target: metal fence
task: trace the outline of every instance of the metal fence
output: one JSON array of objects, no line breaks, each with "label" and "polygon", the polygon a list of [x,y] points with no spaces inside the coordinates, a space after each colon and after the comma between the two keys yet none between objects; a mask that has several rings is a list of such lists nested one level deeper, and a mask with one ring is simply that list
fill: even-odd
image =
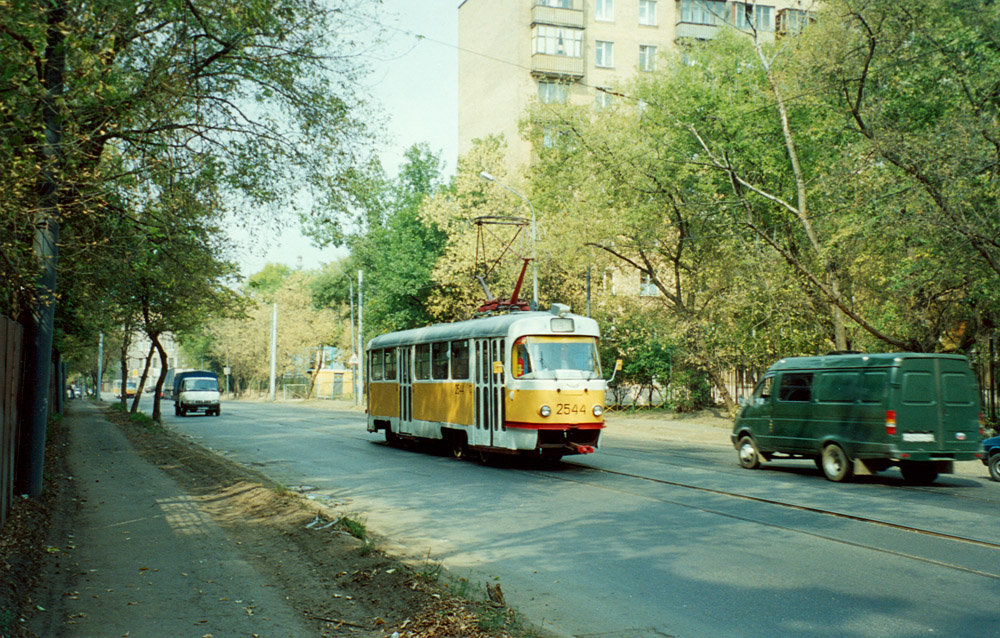
[{"label": "metal fence", "polygon": [[17,447],[17,402],[22,368],[21,359],[23,340],[23,331],[20,324],[0,315],[0,528],[2,528],[12,505]]}]

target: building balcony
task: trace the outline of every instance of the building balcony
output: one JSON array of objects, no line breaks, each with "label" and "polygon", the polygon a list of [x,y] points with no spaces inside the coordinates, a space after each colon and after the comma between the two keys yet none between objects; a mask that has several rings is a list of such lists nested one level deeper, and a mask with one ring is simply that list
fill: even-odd
[{"label": "building balcony", "polygon": [[[693,39],[698,40],[707,40],[714,39],[722,26],[680,22],[675,25],[675,40]],[[762,30],[757,32],[757,36],[760,41],[764,43],[773,43],[775,39],[775,33],[772,31],[766,31]],[[743,31],[749,33],[745,28]]]},{"label": "building balcony", "polygon": [[582,8],[568,8],[537,5],[532,8],[532,25],[539,24],[580,28],[584,28],[584,16]]},{"label": "building balcony", "polygon": [[556,55],[550,55],[537,53],[532,55],[531,70],[532,75],[539,77],[573,78],[578,79],[584,77],[584,59],[580,57],[572,57]]},{"label": "building balcony", "polygon": [[705,40],[714,39],[720,28],[718,25],[699,24],[683,22],[678,22],[675,27],[675,37],[678,39],[690,39]]}]

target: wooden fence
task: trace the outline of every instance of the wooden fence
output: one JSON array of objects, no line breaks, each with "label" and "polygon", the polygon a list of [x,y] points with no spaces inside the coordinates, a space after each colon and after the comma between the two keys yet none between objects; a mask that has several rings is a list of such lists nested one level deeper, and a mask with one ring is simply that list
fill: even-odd
[{"label": "wooden fence", "polygon": [[20,324],[0,315],[0,529],[4,524],[12,504],[14,488],[15,464],[17,451],[18,393],[21,378],[22,360],[23,331]]}]

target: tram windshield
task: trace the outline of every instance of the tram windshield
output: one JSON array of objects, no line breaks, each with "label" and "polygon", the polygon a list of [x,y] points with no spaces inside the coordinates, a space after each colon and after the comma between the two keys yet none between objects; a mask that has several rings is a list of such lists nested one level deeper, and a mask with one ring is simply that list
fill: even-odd
[{"label": "tram windshield", "polygon": [[513,347],[513,373],[515,378],[528,379],[586,379],[599,378],[601,374],[596,341],[595,337],[575,336],[528,336],[517,339]]}]

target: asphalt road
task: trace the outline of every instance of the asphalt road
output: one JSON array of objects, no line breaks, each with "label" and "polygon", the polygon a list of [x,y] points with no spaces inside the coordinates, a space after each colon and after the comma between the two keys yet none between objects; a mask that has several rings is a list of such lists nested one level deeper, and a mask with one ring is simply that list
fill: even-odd
[{"label": "asphalt road", "polygon": [[967,473],[942,477],[933,487],[907,487],[894,471],[846,484],[829,484],[809,462],[769,463],[763,471],[741,470],[731,448],[608,436],[598,453],[549,467],[494,467],[390,447],[365,430],[364,414],[291,404],[225,402],[220,417],[175,417],[170,403],[163,408],[165,424],[236,461],[254,467],[280,483],[366,518],[369,528],[389,539],[387,549],[444,563],[452,577],[501,582],[509,602],[533,621],[563,636],[633,638],[672,636],[835,636],[839,637],[1000,636],[1000,484]]}]

